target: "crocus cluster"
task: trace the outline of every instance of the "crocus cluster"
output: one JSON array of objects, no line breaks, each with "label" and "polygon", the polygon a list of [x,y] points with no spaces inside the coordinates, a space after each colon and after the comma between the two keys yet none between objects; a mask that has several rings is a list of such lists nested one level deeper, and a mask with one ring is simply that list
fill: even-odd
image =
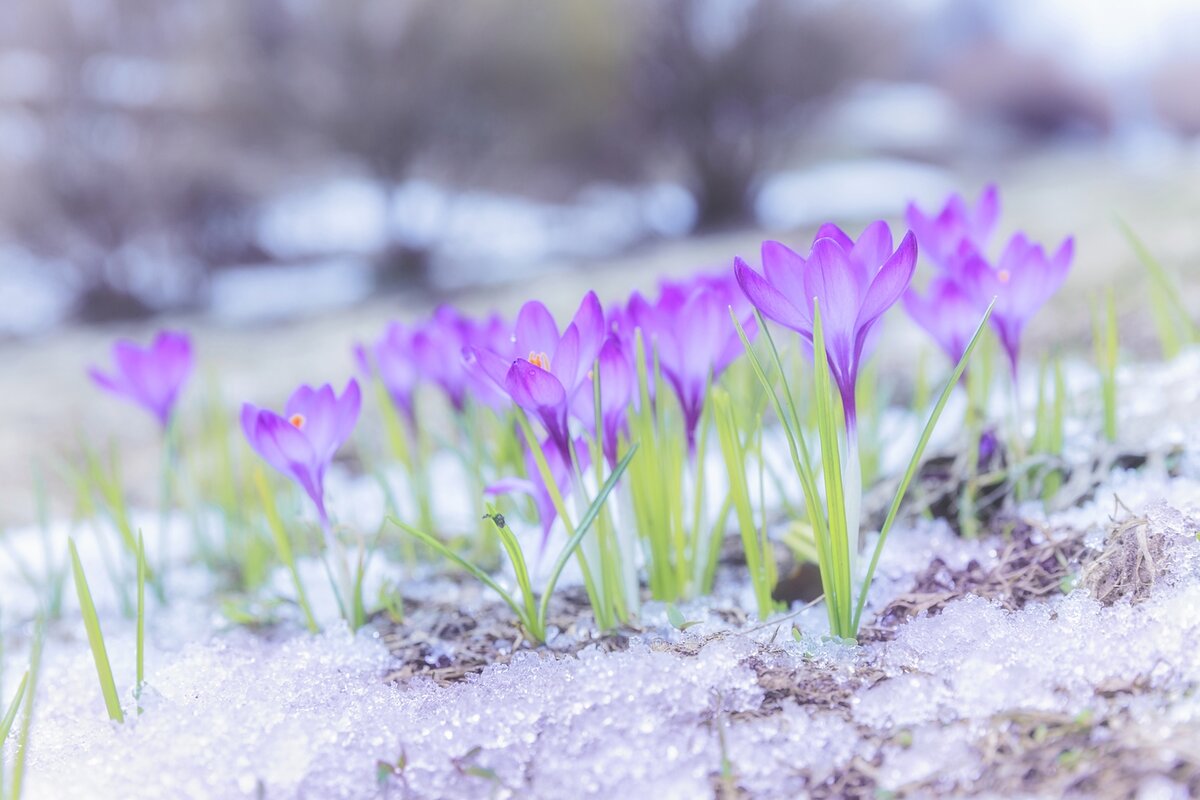
[{"label": "crocus cluster", "polygon": [[1073,258],[1073,239],[1067,238],[1052,255],[1019,232],[1013,235],[996,260],[988,256],[990,242],[999,216],[1000,205],[997,187],[988,185],[973,208],[958,194],[952,194],[936,217],[927,215],[913,203],[907,209],[908,221],[925,255],[939,271],[922,296],[909,289],[903,302],[912,318],[929,332],[953,363],[958,361],[985,308],[996,299],[990,321],[1008,357],[1014,378],[1017,371],[1022,331],[1032,317],[1064,283]]},{"label": "crocus cluster", "polygon": [[355,346],[356,359],[363,374],[377,373],[395,405],[411,426],[416,424],[414,398],[417,388],[424,383],[439,388],[455,411],[463,412],[469,397],[492,408],[501,408],[508,403],[506,396],[490,381],[482,378],[464,364],[462,354],[467,348],[484,348],[511,355],[512,347],[512,327],[496,314],[480,320],[472,319],[451,306],[444,305],[437,308],[429,319],[412,325],[395,322],[389,324],[379,340]]},{"label": "crocus cluster", "polygon": [[640,329],[646,342],[647,372],[653,376],[655,355],[660,372],[674,390],[682,411],[689,446],[694,448],[696,429],[701,416],[706,389],[709,383],[719,378],[726,368],[743,353],[743,346],[730,317],[730,308],[736,314],[748,336],[753,337],[757,329],[749,302],[726,273],[717,275],[700,275],[689,281],[663,281],[659,295],[652,303],[639,292],[634,292],[626,305],[616,307],[609,312],[609,323],[623,343],[631,363],[636,357],[633,351],[634,331]]},{"label": "crocus cluster", "polygon": [[[728,276],[700,275],[687,282],[664,282],[654,301],[636,292],[625,302],[604,311],[595,293],[587,293],[570,322],[561,331],[549,310],[539,301],[527,302],[519,312],[511,340],[493,339],[499,346],[468,346],[464,353],[467,366],[540,422],[547,436],[543,448],[560,489],[569,489],[572,467],[587,468],[579,434],[598,441],[609,464],[614,463],[628,427],[627,411],[637,400],[637,333],[640,329],[648,374],[653,375],[656,366],[677,397],[689,443],[693,443],[708,383],[716,379],[743,350],[728,310],[732,307],[753,334],[749,305]],[[536,469],[529,468],[529,480],[508,479],[492,485],[492,491],[521,489],[532,494],[541,512],[545,532],[554,518],[547,491]]]},{"label": "crocus cluster", "polygon": [[869,225],[855,241],[835,225],[828,224],[820,228],[806,257],[780,243],[769,240],[762,245],[762,274],[754,270],[741,257],[734,260],[734,274],[744,293],[764,316],[799,333],[810,346],[814,338],[814,300],[819,301],[827,360],[842,401],[848,437],[854,443],[857,427],[855,388],[869,334],[884,312],[898,301],[908,287],[916,265],[917,247],[914,235],[909,231],[896,248],[887,223],[880,221]]}]

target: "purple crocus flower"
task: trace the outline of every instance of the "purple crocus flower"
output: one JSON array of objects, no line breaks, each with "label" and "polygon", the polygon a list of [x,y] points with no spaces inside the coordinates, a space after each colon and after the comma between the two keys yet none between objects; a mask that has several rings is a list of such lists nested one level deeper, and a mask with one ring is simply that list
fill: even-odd
[{"label": "purple crocus flower", "polygon": [[[491,496],[516,493],[528,494],[533,500],[542,526],[541,546],[544,548],[557,515],[557,511],[542,477],[531,449],[525,448],[526,478],[502,478],[485,487],[485,492]],[[552,478],[564,497],[568,496],[572,485],[569,465],[560,449],[548,439],[541,443]],[[580,439],[576,444],[576,451],[581,470],[586,470],[591,465],[589,450]]]},{"label": "purple crocus flower", "polygon": [[410,425],[415,425],[414,394],[421,376],[414,355],[415,330],[399,322],[392,322],[387,327],[382,337],[375,342],[367,345],[360,344],[355,347],[355,354],[360,370],[365,376],[377,372],[395,407],[399,410]]},{"label": "purple crocus flower", "polygon": [[108,374],[96,367],[92,367],[87,371],[93,381],[103,389],[132,401],[153,414],[164,428],[168,426],[177,398],[193,367],[193,353],[190,339],[186,334],[162,330],[157,335],[152,344],[144,348],[128,340],[117,341],[112,348],[115,371]]},{"label": "purple crocus flower", "polygon": [[333,388],[327,384],[317,389],[302,385],[289,397],[283,415],[245,403],[241,415],[242,428],[251,447],[274,468],[297,482],[314,503],[323,527],[327,527],[328,519],[324,502],[324,475],[336,452],[351,434],[358,418],[361,406],[360,388],[356,380],[351,378],[340,397],[335,395]]},{"label": "purple crocus flower", "polygon": [[568,420],[577,395],[585,385],[591,390],[591,371],[606,336],[602,309],[594,292],[588,292],[569,326],[560,334],[553,317],[542,303],[535,301],[525,303],[518,315],[514,335],[517,357],[510,361],[494,351],[473,347],[468,352],[473,364],[507,392],[517,405],[538,416],[549,434],[551,442],[565,454],[569,453],[570,437]]},{"label": "purple crocus flower", "polygon": [[[618,438],[626,422],[626,410],[632,398],[634,383],[633,369],[621,340],[613,333],[604,340],[596,360],[599,366],[601,435],[603,449],[611,467],[616,465]],[[586,387],[582,387],[575,396],[571,409],[574,416],[581,421],[588,432],[595,435],[596,418],[595,393],[592,387],[593,370],[588,369]]]},{"label": "purple crocus flower", "polygon": [[484,372],[476,367],[473,350],[478,349],[496,354],[509,362],[517,357],[513,325],[496,313],[482,320],[472,321],[470,333],[463,346],[454,357],[462,372],[466,389],[474,399],[498,412],[502,412],[511,407],[511,399],[506,391]]},{"label": "purple crocus flower", "polygon": [[451,306],[443,305],[437,308],[430,319],[415,330],[411,340],[411,356],[421,379],[433,382],[444,392],[455,410],[461,412],[464,408],[467,391],[466,371],[461,361],[461,352],[471,341],[473,330],[473,322]]},{"label": "purple crocus flower", "polygon": [[904,306],[913,320],[928,332],[949,358],[952,364],[957,364],[961,359],[983,313],[975,299],[954,279],[943,275],[934,278],[930,283],[924,298],[910,287],[903,296]]},{"label": "purple crocus flower", "polygon": [[958,275],[964,290],[979,307],[986,307],[995,297],[996,301],[990,320],[1008,356],[1013,375],[1017,372],[1021,333],[1029,320],[1057,291],[1065,280],[1073,258],[1073,238],[1068,237],[1051,258],[1040,245],[1032,244],[1022,232],[1014,235],[994,267],[976,251],[965,256]]},{"label": "purple crocus flower", "polygon": [[702,414],[705,391],[710,380],[715,381],[732,362],[743,353],[743,347],[728,311],[732,306],[747,334],[753,339],[757,331],[750,304],[729,278],[702,275],[687,283],[663,282],[658,300],[653,305],[636,291],[631,297],[624,315],[624,324],[641,329],[647,345],[648,367],[653,370],[652,354],[656,353],[661,372],[676,394],[683,414],[689,447],[694,447],[696,427]]},{"label": "purple crocus flower", "polygon": [[984,189],[974,208],[969,207],[963,197],[957,193],[951,194],[940,213],[935,216],[928,216],[913,203],[908,204],[906,216],[909,227],[917,238],[921,251],[937,265],[944,269],[952,269],[962,250],[963,242],[967,243],[976,250],[984,251],[995,228],[1000,209],[998,190],[994,184],[989,184]]},{"label": "purple crocus flower", "polygon": [[855,387],[865,341],[875,323],[903,294],[912,279],[918,251],[914,235],[909,231],[894,251],[889,227],[881,221],[868,225],[856,242],[835,226],[829,225],[820,228],[807,259],[776,241],[763,242],[762,258],[765,277],[749,267],[742,258],[735,258],[735,276],[746,296],[765,316],[800,333],[806,341],[813,342],[813,298],[820,299],[827,359],[842,399],[848,436],[856,443],[856,418]]}]

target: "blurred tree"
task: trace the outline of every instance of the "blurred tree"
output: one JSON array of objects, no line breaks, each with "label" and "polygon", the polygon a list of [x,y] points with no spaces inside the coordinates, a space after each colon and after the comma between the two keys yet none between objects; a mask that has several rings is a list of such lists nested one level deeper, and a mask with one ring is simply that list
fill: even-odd
[{"label": "blurred tree", "polygon": [[893,36],[879,19],[882,14],[855,3],[799,2],[795,0],[665,0],[644,6],[633,67],[629,72],[633,135],[642,144],[651,164],[665,162],[681,171],[698,204],[698,227],[709,228],[740,222],[751,217],[754,191],[765,171],[798,149],[807,123],[827,98],[853,79],[872,73],[894,51]]},{"label": "blurred tree", "polygon": [[209,106],[180,79],[180,62],[175,54],[199,28],[188,23],[189,3],[163,1],[151,6],[132,0],[85,4],[50,0],[25,8],[21,21],[22,45],[38,53],[51,77],[40,92],[22,102],[35,121],[43,142],[38,152],[15,167],[21,189],[0,195],[5,223],[13,235],[75,289],[78,317],[95,321],[148,314],[157,306],[195,303],[201,298],[206,264],[222,255],[233,237],[214,235],[213,221],[243,219],[249,200],[234,178],[240,154],[227,152]]}]

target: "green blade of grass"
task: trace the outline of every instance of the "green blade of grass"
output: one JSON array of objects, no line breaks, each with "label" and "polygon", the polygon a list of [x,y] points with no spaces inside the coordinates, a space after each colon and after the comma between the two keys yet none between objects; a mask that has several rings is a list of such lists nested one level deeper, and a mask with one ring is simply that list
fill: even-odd
[{"label": "green blade of grass", "polygon": [[136,691],[139,695],[144,682],[144,663],[145,649],[144,645],[145,627],[145,596],[146,564],[144,538],[142,533],[139,529],[138,536],[137,561],[137,609],[136,632]]},{"label": "green blade of grass", "polygon": [[22,794],[25,764],[27,760],[33,719],[33,706],[36,695],[36,688],[40,672],[42,654],[45,638],[46,617],[38,615],[35,625],[28,672],[29,678],[25,689],[21,715],[21,725],[17,740],[16,752],[13,761],[13,773],[9,797],[13,800],[19,800]]},{"label": "green blade of grass", "polygon": [[996,301],[994,298],[987,308],[978,326],[942,392],[925,426],[892,502],[882,527],[857,601],[856,608],[852,621],[851,630],[856,633],[859,627],[869,588],[885,542],[897,515],[908,486],[916,473],[925,449],[943,410],[960,378],[973,351],[982,337]]},{"label": "green blade of grass", "polygon": [[1183,302],[1181,293],[1173,277],[1162,263],[1158,261],[1129,225],[1118,218],[1118,224],[1127,240],[1150,275],[1150,294],[1154,322],[1164,357],[1171,358],[1177,355],[1183,345],[1194,343],[1200,338]]},{"label": "green blade of grass", "polygon": [[253,478],[269,528],[273,537],[278,555],[289,571],[297,594],[297,600],[305,617],[307,627],[311,633],[317,633],[319,630],[298,570],[290,542],[280,516],[274,499],[261,468],[254,468]]},{"label": "green blade of grass", "polygon": [[26,687],[28,683],[30,675],[28,669],[24,674],[12,699],[4,716],[0,721],[0,742],[6,741],[14,723],[24,697]]},{"label": "green blade of grass", "polygon": [[824,514],[820,513],[821,503],[801,425],[799,413],[785,376],[782,360],[762,314],[756,310],[755,315],[761,333],[768,343],[774,364],[779,373],[791,414],[791,423],[758,356],[731,307],[730,314],[747,355],[752,369],[766,393],[786,436],[793,465],[801,484],[807,510],[814,529],[818,550],[819,571],[831,629],[838,625],[831,599],[836,590],[832,580],[833,571],[827,546],[828,526]]},{"label": "green blade of grass", "polygon": [[470,561],[455,552],[434,536],[404,523],[393,517],[389,517],[388,521],[406,533],[414,537],[434,550],[443,557],[455,563],[501,597],[504,601],[523,622],[527,619],[524,610],[507,591],[491,578],[487,572]]},{"label": "green blade of grass", "polygon": [[839,623],[832,634],[843,638],[852,636],[850,602],[853,590],[851,573],[850,534],[847,517],[838,434],[842,426],[837,419],[840,413],[833,394],[834,390],[825,346],[819,298],[813,298],[814,364],[815,383],[814,393],[825,495],[826,517],[828,528],[828,549],[833,570],[833,586],[837,588],[835,595],[826,601],[835,603],[835,615]]},{"label": "green blade of grass", "polygon": [[116,722],[124,722],[124,717],[112,673],[98,617],[73,538],[68,538],[69,548],[76,588],[90,648],[92,652],[102,692],[109,717]]},{"label": "green blade of grass", "polygon": [[627,468],[638,448],[638,444],[634,442],[609,475],[607,479],[583,515],[571,536],[556,560],[550,572],[539,604],[538,613],[539,624],[544,624],[548,613],[549,599],[567,562],[599,515],[607,498]]}]

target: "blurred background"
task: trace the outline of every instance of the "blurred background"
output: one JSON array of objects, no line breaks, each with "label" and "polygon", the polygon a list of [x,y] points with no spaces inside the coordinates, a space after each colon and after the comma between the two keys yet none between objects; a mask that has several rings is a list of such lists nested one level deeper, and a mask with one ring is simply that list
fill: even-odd
[{"label": "blurred background", "polygon": [[[1052,246],[1072,232],[1081,242],[1071,285],[1078,291],[1129,278],[1136,263],[1114,220],[1128,220],[1196,298],[1200,237],[1200,8],[1189,0],[993,2],[978,0],[555,0],[27,0],[6,5],[0,30],[0,417],[0,486],[24,483],[30,459],[97,425],[105,436],[134,416],[88,389],[82,371],[118,334],[142,337],[166,323],[196,331],[205,365],[237,396],[273,396],[296,384],[348,375],[350,340],[373,333],[388,317],[425,313],[442,300],[509,313],[534,294],[568,306],[592,284],[617,297],[666,273],[729,265],[732,254],[754,255],[764,235],[803,242],[819,223],[831,219],[854,231],[880,215],[898,222],[909,198],[931,207],[955,189],[974,197],[986,181],[998,180],[1005,200],[1004,233],[1020,226]],[[1087,336],[1088,307],[1075,296],[1049,324],[1058,336]],[[1130,309],[1141,301],[1133,288],[1118,293]],[[150,424],[127,435],[153,437]]]}]

